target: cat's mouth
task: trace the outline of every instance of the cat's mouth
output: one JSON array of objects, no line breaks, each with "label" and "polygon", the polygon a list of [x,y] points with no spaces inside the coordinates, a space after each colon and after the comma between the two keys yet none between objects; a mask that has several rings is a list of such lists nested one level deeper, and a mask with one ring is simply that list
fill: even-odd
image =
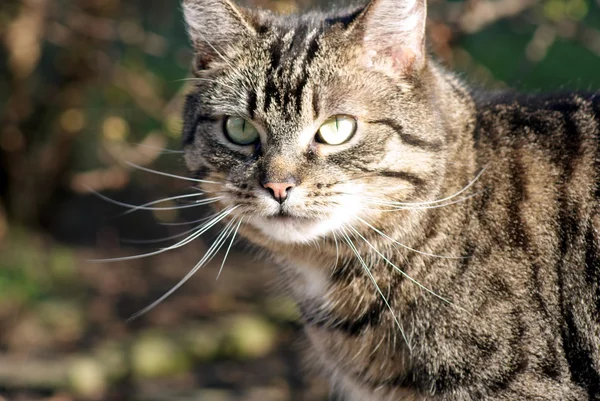
[{"label": "cat's mouth", "polygon": [[285,221],[286,220],[294,220],[296,219],[301,220],[305,220],[308,218],[303,217],[293,214],[286,210],[282,208],[278,212],[267,217],[268,219]]},{"label": "cat's mouth", "polygon": [[290,214],[286,212],[282,212],[280,213],[269,216],[267,216],[267,219],[272,222],[305,222],[314,221],[314,219],[309,218]]},{"label": "cat's mouth", "polygon": [[291,243],[305,242],[313,239],[323,233],[319,226],[322,222],[317,219],[290,213],[286,211],[281,211],[270,215],[261,217],[257,216],[249,221],[266,235],[272,239],[280,242]]},{"label": "cat's mouth", "polygon": [[291,221],[296,219],[298,218],[289,214],[278,214],[276,215],[269,216],[267,217],[269,220],[280,221]]}]

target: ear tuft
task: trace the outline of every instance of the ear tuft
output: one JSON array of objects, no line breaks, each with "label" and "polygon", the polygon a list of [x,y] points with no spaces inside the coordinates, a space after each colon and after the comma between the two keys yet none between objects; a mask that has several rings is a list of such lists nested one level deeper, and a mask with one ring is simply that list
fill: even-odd
[{"label": "ear tuft", "polygon": [[424,67],[426,59],[425,42],[425,31],[427,11],[426,0],[373,0],[367,5],[359,19],[359,23],[362,27],[363,41],[368,60],[379,56],[390,57],[394,67],[404,72],[419,71]]},{"label": "ear tuft", "polygon": [[197,54],[196,63],[198,69],[207,69],[209,64],[218,58],[222,58],[232,46],[238,45],[243,38],[256,34],[249,21],[249,17],[244,11],[228,0],[183,0],[183,9],[189,35]]}]

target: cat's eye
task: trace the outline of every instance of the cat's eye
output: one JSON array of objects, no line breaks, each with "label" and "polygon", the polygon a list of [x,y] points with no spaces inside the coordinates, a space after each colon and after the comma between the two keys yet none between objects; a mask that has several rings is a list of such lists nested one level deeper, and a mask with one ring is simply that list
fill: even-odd
[{"label": "cat's eye", "polygon": [[354,134],[356,130],[357,124],[355,119],[349,116],[338,115],[330,118],[323,123],[317,132],[316,139],[318,142],[330,145],[339,145],[349,140]]},{"label": "cat's eye", "polygon": [[259,138],[259,134],[255,126],[246,120],[246,119],[238,117],[227,117],[224,127],[226,135],[230,141],[238,145],[242,145],[243,146],[255,143]]}]

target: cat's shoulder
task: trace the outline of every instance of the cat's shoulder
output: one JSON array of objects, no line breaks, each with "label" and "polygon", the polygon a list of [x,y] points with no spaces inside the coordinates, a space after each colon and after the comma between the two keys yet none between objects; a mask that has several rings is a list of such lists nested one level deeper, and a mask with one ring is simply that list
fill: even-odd
[{"label": "cat's shoulder", "polygon": [[600,92],[564,92],[537,94],[525,94],[512,91],[499,91],[495,92],[473,92],[473,98],[475,102],[478,125],[477,134],[492,134],[496,132],[506,135],[520,135],[526,130],[531,133],[547,137],[557,135],[567,134],[571,131],[591,130],[597,134],[600,127]]}]

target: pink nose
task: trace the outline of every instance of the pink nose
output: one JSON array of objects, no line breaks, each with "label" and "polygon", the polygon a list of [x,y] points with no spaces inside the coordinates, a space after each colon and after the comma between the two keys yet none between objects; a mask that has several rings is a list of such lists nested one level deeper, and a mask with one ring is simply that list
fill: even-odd
[{"label": "pink nose", "polygon": [[263,187],[269,190],[271,194],[279,203],[283,203],[286,199],[290,190],[296,185],[290,182],[278,183],[268,182],[264,184],[263,183]]}]

